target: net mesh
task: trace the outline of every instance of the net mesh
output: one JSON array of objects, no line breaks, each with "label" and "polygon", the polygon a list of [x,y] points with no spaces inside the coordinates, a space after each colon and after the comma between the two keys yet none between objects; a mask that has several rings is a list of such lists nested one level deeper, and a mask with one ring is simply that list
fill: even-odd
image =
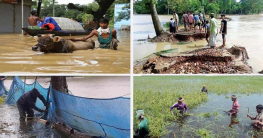
[{"label": "net mesh", "polygon": [[7,91],[4,85],[4,81],[1,81],[0,79],[0,96],[6,95],[7,93]]},{"label": "net mesh", "polygon": [[[63,123],[72,128],[79,131],[87,134],[91,136],[106,137],[117,137],[126,138],[130,137],[130,98],[121,97],[109,99],[99,99],[79,97],[60,92],[53,89],[51,85],[49,89],[44,88],[36,81],[32,84],[26,84],[18,77],[14,77],[14,79],[10,89],[10,91],[6,100],[5,103],[10,104],[15,104],[19,97],[24,93],[36,87],[40,92],[50,103],[50,107],[48,113],[48,120],[52,123],[56,123],[58,122]],[[38,99],[36,104],[38,108],[43,108],[44,105]],[[48,97],[48,90],[50,90],[50,94]]]}]

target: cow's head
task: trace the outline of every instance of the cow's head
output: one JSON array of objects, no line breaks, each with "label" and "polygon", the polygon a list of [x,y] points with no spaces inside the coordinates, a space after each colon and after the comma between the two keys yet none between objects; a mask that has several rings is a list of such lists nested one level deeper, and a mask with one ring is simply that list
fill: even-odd
[{"label": "cow's head", "polygon": [[34,51],[47,52],[48,53],[54,49],[54,43],[60,41],[61,38],[57,36],[53,37],[52,35],[39,35],[37,39],[37,43],[34,47],[33,45],[32,50]]}]

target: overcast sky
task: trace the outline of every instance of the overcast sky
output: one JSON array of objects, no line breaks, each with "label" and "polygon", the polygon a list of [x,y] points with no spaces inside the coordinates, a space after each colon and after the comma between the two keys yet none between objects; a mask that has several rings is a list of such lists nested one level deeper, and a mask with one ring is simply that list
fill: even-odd
[{"label": "overcast sky", "polygon": [[60,4],[66,4],[70,3],[79,4],[86,4],[91,3],[94,1],[92,0],[54,0],[56,1]]}]

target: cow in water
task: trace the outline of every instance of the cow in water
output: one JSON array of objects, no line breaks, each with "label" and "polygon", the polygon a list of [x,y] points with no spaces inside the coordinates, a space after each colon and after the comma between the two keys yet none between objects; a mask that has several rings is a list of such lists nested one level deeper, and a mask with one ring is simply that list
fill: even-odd
[{"label": "cow in water", "polygon": [[53,37],[50,35],[45,35],[41,36],[38,36],[37,44],[34,46],[32,48],[33,51],[38,51],[48,53],[71,53],[78,50],[83,50],[94,49],[95,47],[95,42],[91,39],[85,40],[87,41],[82,41],[74,42],[70,40],[61,38],[57,36]]}]

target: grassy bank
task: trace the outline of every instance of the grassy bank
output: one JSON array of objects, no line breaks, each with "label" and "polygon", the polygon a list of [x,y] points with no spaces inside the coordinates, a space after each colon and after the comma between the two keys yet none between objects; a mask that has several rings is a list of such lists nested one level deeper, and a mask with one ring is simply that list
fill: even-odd
[{"label": "grassy bank", "polygon": [[[150,127],[151,133],[150,132],[151,137],[159,137],[167,133],[165,127],[174,121],[178,119],[170,114],[169,109],[177,100],[178,97],[183,97],[189,109],[194,108],[198,106],[202,103],[207,101],[207,95],[203,93],[199,93],[203,85],[206,85],[209,93],[222,94],[246,94],[248,95],[252,93],[263,93],[263,88],[262,84],[263,80],[263,77],[245,76],[192,76],[186,77],[182,76],[170,77],[171,76],[157,77],[153,76],[151,77],[134,77],[134,115],[136,110],[140,109],[144,109],[146,116],[149,120]],[[138,119],[134,118],[134,129],[136,129],[138,124]],[[202,133],[202,130],[199,131]],[[206,116],[206,114],[203,115]]]}]

